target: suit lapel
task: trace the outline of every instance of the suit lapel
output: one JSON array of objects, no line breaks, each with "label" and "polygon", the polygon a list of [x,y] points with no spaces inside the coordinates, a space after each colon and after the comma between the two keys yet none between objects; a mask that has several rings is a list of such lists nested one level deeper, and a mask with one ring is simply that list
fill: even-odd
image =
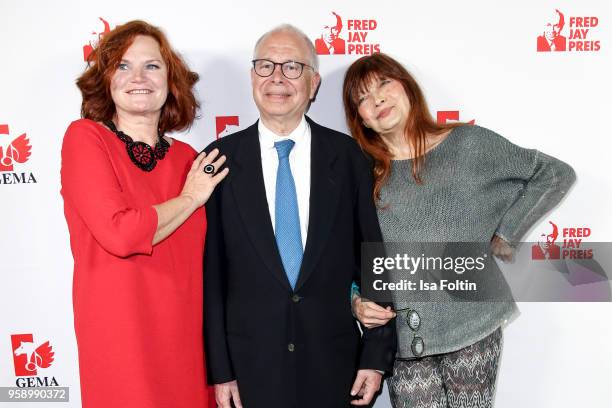
[{"label": "suit lapel", "polygon": [[291,289],[279,255],[272,225],[267,201],[261,161],[261,152],[258,134],[257,122],[245,130],[247,134],[243,136],[232,161],[233,166],[232,170],[233,176],[232,188],[237,207],[250,240],[266,266],[285,288]]},{"label": "suit lapel", "polygon": [[327,242],[337,209],[340,195],[340,187],[334,173],[334,165],[336,157],[336,152],[329,140],[325,130],[307,117],[311,130],[311,183],[309,217],[307,240],[299,277],[295,287],[296,292],[306,281],[310,277]]}]

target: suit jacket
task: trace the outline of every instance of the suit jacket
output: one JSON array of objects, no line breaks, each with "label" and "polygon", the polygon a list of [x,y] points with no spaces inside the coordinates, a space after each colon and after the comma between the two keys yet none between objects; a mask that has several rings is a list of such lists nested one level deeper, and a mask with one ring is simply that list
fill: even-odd
[{"label": "suit jacket", "polygon": [[311,176],[310,215],[304,256],[295,290],[291,290],[277,247],[267,204],[262,169],[257,123],[244,130],[213,142],[205,151],[217,148],[226,155],[230,173],[216,188],[206,205],[208,224],[204,262],[204,324],[209,383],[214,384],[237,380],[241,398],[246,408],[326,408],[349,406],[351,386],[358,367],[391,371],[396,349],[395,324],[365,331],[362,337],[351,311],[349,296],[352,280],[359,281],[360,242],[382,240],[372,196],[371,166],[353,139],[346,135],[318,125],[308,118],[311,129]]}]

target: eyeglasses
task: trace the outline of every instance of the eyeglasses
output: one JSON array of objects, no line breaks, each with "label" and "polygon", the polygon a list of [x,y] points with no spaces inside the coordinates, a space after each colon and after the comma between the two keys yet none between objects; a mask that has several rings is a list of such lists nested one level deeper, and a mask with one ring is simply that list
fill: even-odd
[{"label": "eyeglasses", "polygon": [[252,61],[254,70],[256,74],[262,77],[268,77],[272,75],[277,65],[281,67],[282,74],[288,79],[297,79],[302,75],[304,67],[308,67],[314,71],[313,67],[307,64],[295,61],[288,61],[281,63],[274,62],[266,59],[256,59]]}]

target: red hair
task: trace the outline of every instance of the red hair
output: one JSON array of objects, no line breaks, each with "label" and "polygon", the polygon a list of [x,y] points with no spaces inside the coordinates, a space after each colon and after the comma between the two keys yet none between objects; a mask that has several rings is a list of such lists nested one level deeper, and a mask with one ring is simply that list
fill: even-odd
[{"label": "red hair", "polygon": [[398,62],[384,53],[376,53],[362,57],[353,63],[346,72],[343,85],[343,101],[347,124],[351,132],[363,150],[369,154],[374,160],[374,187],[373,196],[375,200],[380,200],[380,192],[390,173],[391,154],[385,143],[379,135],[371,129],[364,126],[363,122],[358,112],[358,99],[361,94],[367,92],[367,87],[374,81],[381,78],[395,79],[402,84],[410,103],[410,111],[404,133],[407,140],[414,148],[414,158],[412,168],[412,175],[417,183],[422,184],[421,172],[423,168],[427,134],[439,134],[461,124],[448,124],[440,125],[431,117],[424,95],[414,77]]},{"label": "red hair", "polygon": [[190,127],[196,117],[199,106],[193,92],[193,87],[199,78],[198,74],[189,70],[188,66],[183,60],[171,47],[166,37],[160,29],[150,24],[140,20],[134,20],[118,26],[103,36],[98,45],[89,56],[87,70],[77,79],[76,83],[82,94],[81,117],[101,122],[112,119],[116,111],[110,92],[110,82],[124,54],[131,45],[136,37],[140,35],[152,37],[159,45],[161,55],[168,69],[168,96],[162,108],[158,128],[163,132],[182,130]]}]

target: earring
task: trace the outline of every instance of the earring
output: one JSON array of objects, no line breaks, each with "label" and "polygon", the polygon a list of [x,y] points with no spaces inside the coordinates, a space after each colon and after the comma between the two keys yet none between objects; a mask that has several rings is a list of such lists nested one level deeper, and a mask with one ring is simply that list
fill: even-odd
[{"label": "earring", "polygon": [[369,127],[366,123],[365,121],[362,121],[363,126],[367,128],[369,128]]}]

